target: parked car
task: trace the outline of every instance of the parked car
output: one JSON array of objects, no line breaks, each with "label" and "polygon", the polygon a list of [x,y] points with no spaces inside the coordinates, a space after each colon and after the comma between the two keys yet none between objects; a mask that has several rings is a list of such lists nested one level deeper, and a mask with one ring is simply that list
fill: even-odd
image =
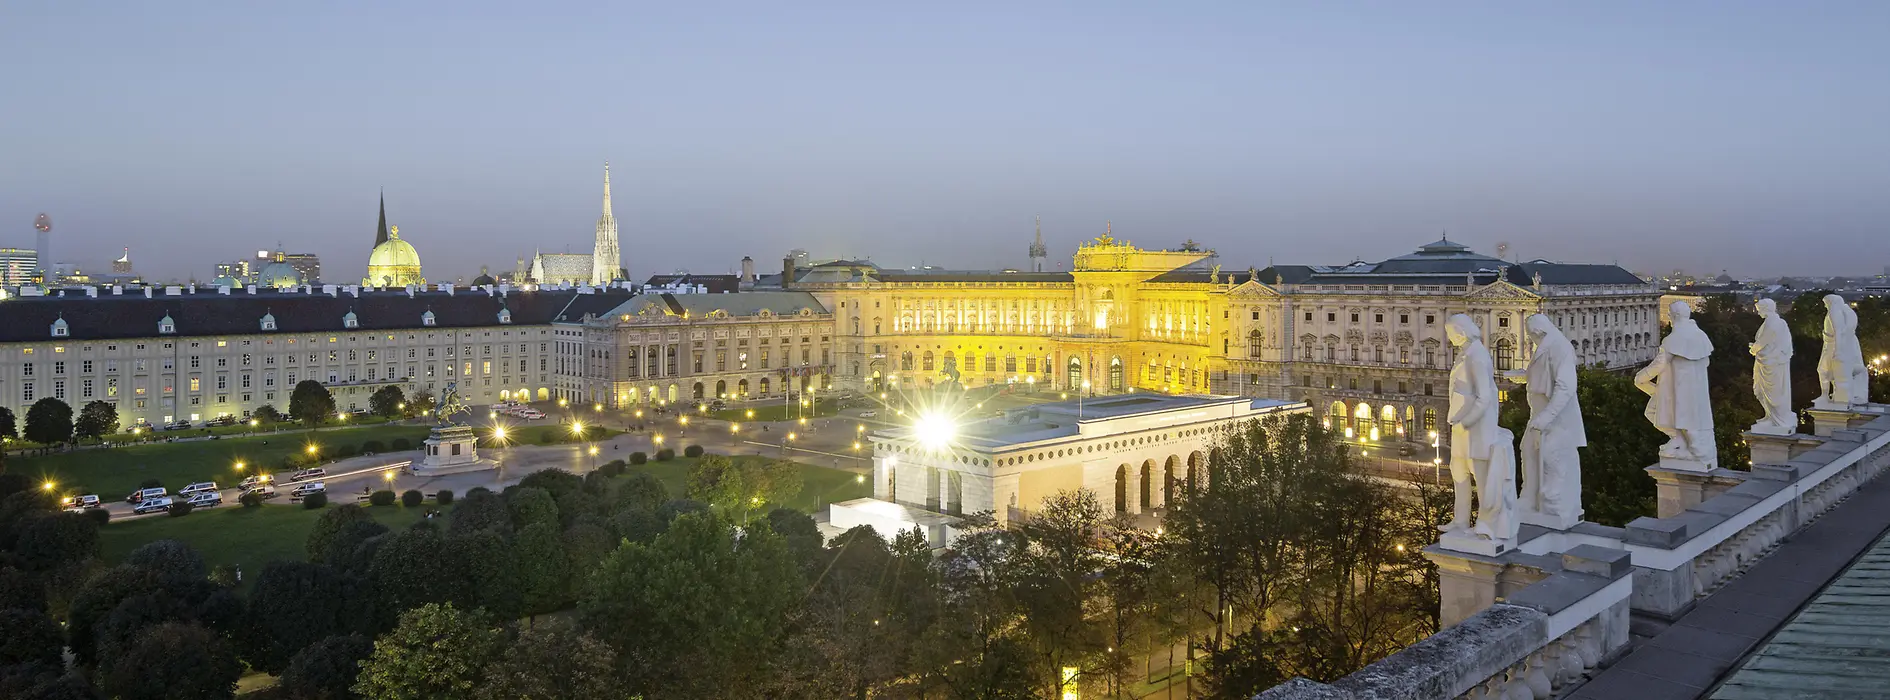
[{"label": "parked car", "polygon": [[101,507],[102,503],[98,495],[91,494],[68,496],[62,500],[62,507],[66,510],[72,512],[78,512],[88,509]]},{"label": "parked car", "polygon": [[172,499],[168,497],[156,497],[144,499],[133,506],[132,511],[135,514],[143,514],[161,511],[168,509],[172,504]]},{"label": "parked car", "polygon": [[859,416],[863,418],[872,418],[877,416],[878,412],[875,410],[868,410],[860,413]]},{"label": "parked car", "polygon": [[185,420],[180,420],[165,425],[160,429],[168,431],[183,430],[192,428],[192,422]]},{"label": "parked car", "polygon": [[251,489],[259,485],[267,484],[273,482],[273,476],[269,474],[255,474],[247,477],[239,484],[239,488],[246,491]]},{"label": "parked car", "polygon": [[315,493],[322,493],[326,491],[325,483],[320,481],[300,483],[292,489],[290,494],[292,498],[299,499]]},{"label": "parked car", "polygon": [[189,484],[179,490],[177,493],[181,496],[189,497],[201,492],[209,492],[214,493],[220,490],[218,486],[215,482],[198,482]]},{"label": "parked car", "polygon": [[265,500],[276,498],[280,495],[274,486],[266,484],[260,484],[245,489],[245,495],[252,494],[256,494]]},{"label": "parked car", "polygon": [[326,478],[325,469],[317,467],[298,471],[291,475],[290,479],[290,483],[297,483],[314,479]]},{"label": "parked car", "polygon": [[168,495],[167,489],[161,487],[141,489],[133,492],[125,499],[127,503],[137,504],[149,499],[164,497]]},{"label": "parked car", "polygon": [[200,492],[190,497],[187,501],[188,504],[197,509],[212,507],[223,504],[223,500],[220,494],[214,491],[207,491],[205,492]]},{"label": "parked car", "polygon": [[235,425],[238,419],[235,417],[226,415],[210,420],[205,423],[205,427],[217,427]]}]

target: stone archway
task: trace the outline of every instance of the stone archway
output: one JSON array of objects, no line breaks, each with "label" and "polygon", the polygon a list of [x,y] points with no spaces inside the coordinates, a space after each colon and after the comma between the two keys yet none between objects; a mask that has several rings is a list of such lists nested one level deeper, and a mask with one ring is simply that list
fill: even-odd
[{"label": "stone archway", "polygon": [[693,393],[692,398],[696,400],[700,400],[704,398],[704,386],[702,382],[695,382],[692,389]]},{"label": "stone archway", "polygon": [[1121,464],[1115,472],[1114,491],[1114,512],[1118,514],[1126,514],[1130,512],[1129,493],[1129,470],[1127,464]]},{"label": "stone archway", "polygon": [[1177,485],[1185,490],[1191,484],[1187,481],[1179,456],[1171,455],[1165,460],[1164,467],[1166,481],[1167,495],[1170,502],[1175,498]]},{"label": "stone archway", "polygon": [[1197,450],[1190,453],[1186,459],[1186,468],[1188,487],[1191,493],[1196,492],[1207,487],[1210,477],[1207,468],[1207,456],[1205,452]]}]

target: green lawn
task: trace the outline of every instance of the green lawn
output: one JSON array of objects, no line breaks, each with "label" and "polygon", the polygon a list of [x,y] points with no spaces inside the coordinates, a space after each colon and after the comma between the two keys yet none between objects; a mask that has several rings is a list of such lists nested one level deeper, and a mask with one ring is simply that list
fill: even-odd
[{"label": "green lawn", "polygon": [[[865,482],[852,472],[813,465],[796,463],[802,472],[803,487],[799,495],[784,505],[811,514],[823,510],[833,502],[871,496],[871,484]],[[656,477],[666,488],[672,498],[682,498],[687,496],[687,473],[699,459],[679,457],[666,462],[651,461],[643,465],[629,465],[626,471],[643,471]],[[768,458],[749,455],[731,458],[737,460],[772,460]]]},{"label": "green lawn", "polygon": [[[269,561],[305,559],[305,539],[323,510],[307,510],[297,505],[270,504],[249,509],[233,503],[180,517],[157,517],[109,523],[100,529],[101,554],[104,561],[114,564],[138,546],[161,539],[175,539],[190,545],[205,557],[212,566],[224,564],[241,566],[246,587]],[[412,509],[397,505],[365,508],[378,521],[392,529],[402,529],[422,519],[426,510],[437,506],[426,504]]]},{"label": "green lawn", "polygon": [[[61,492],[96,493],[106,500],[119,500],[145,480],[154,477],[173,490],[191,482],[212,479],[227,485],[240,481],[241,474],[252,473],[258,464],[277,472],[286,456],[302,452],[313,443],[321,454],[345,444],[357,449],[370,439],[387,444],[396,438],[406,438],[417,447],[429,433],[427,426],[380,426],[362,428],[274,434],[250,437],[136,445],[103,449],[85,449],[32,457],[14,456],[8,459],[8,470],[55,482]],[[233,467],[240,460],[250,467],[239,474]]]},{"label": "green lawn", "polygon": [[837,402],[830,399],[824,399],[804,408],[792,403],[785,407],[779,402],[755,404],[739,408],[731,408],[709,412],[710,417],[727,421],[752,421],[775,422],[795,419],[804,416],[810,418],[838,415]]},{"label": "green lawn", "polygon": [[[534,445],[579,442],[578,436],[572,432],[569,425],[557,424],[555,425],[507,426],[506,443],[510,445]],[[622,434],[623,431],[610,429],[587,423],[581,441],[591,441],[604,440]],[[492,446],[490,429],[481,428],[476,432],[481,438],[481,446]]]}]

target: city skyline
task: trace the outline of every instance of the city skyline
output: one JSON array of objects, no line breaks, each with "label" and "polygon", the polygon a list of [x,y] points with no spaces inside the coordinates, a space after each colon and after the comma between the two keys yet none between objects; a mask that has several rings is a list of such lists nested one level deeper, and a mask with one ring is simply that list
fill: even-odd
[{"label": "city skyline", "polygon": [[[1486,253],[1508,241],[1514,257],[1617,262],[1639,270],[1764,275],[1876,274],[1890,168],[1860,155],[1882,151],[1890,98],[1869,74],[1888,51],[1870,38],[1887,8],[1853,2],[1807,18],[1775,6],[1678,4],[1488,10],[1466,6],[1383,8],[1369,21],[1332,10],[1197,6],[1193,13],[1109,10],[1073,17],[1035,9],[942,15],[853,7],[753,11],[737,22],[672,7],[645,17],[601,13],[582,22],[493,13],[444,24],[420,9],[304,15],[285,9],[195,7],[98,12],[67,5],[20,8],[3,33],[41,68],[17,77],[12,92],[40,97],[0,139],[0,148],[36,165],[0,174],[0,246],[29,247],[33,214],[53,213],[55,257],[102,271],[123,245],[140,250],[139,271],[163,277],[203,275],[212,261],[286,240],[347,271],[364,266],[376,190],[388,189],[392,220],[445,278],[469,276],[533,252],[586,251],[595,236],[597,165],[616,163],[617,218],[631,275],[732,269],[743,254],[767,262],[789,249],[958,268],[1024,267],[1038,215],[1054,267],[1106,226],[1146,247],[1197,241],[1233,266],[1377,259],[1446,233]],[[1866,246],[1851,268],[1830,269],[1822,251],[1851,242]],[[1800,246],[1758,253],[1758,244],[1790,237]]]}]

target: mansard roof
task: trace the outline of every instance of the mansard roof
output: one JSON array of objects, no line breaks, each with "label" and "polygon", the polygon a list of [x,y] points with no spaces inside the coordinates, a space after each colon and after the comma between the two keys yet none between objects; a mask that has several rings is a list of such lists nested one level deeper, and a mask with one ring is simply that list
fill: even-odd
[{"label": "mansard roof", "polygon": [[[480,291],[420,292],[410,297],[405,291],[362,291],[356,295],[265,291],[254,293],[219,294],[214,291],[155,296],[131,295],[16,297],[0,303],[0,312],[11,322],[0,325],[0,342],[45,342],[47,328],[62,316],[68,322],[70,341],[154,337],[162,319],[173,318],[178,336],[259,334],[258,319],[272,314],[277,322],[276,334],[419,329],[424,312],[433,311],[436,328],[482,327],[496,325],[500,308],[510,309],[514,325],[546,324],[564,315],[600,306],[607,310],[623,303],[630,295],[624,292],[580,294],[572,290],[512,291],[503,298]],[[344,329],[344,318],[352,311],[359,325]]]}]

